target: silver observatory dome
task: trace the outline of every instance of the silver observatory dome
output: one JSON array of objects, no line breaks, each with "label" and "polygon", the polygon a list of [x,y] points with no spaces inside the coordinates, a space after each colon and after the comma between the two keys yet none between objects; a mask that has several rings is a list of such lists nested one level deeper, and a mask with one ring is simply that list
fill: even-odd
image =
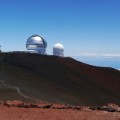
[{"label": "silver observatory dome", "polygon": [[40,54],[46,54],[47,43],[45,39],[42,37],[36,34],[34,35],[33,35],[27,39],[26,46],[27,50],[31,52],[32,52],[32,51],[37,53]]},{"label": "silver observatory dome", "polygon": [[53,55],[63,57],[64,55],[64,46],[60,43],[56,43],[53,47]]}]

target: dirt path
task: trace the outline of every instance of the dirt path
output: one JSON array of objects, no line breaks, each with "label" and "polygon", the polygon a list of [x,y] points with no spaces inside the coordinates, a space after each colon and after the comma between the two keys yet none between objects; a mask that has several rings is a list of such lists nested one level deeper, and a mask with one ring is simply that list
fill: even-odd
[{"label": "dirt path", "polygon": [[18,94],[19,94],[23,97],[27,99],[34,100],[34,101],[38,101],[39,102],[41,100],[34,98],[30,97],[21,92],[19,88],[11,85],[6,84],[3,80],[0,80],[0,81],[3,85],[4,86],[8,88],[14,89],[17,90]]}]

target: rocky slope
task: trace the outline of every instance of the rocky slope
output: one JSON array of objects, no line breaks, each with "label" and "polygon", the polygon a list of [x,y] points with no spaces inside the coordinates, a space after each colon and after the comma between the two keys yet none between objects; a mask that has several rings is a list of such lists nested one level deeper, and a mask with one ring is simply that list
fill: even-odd
[{"label": "rocky slope", "polygon": [[97,67],[85,64],[77,61],[71,58],[63,58],[52,56],[44,56],[35,54],[23,53],[0,53],[0,100],[4,101],[5,100],[21,100],[25,102],[43,102],[41,101],[47,102],[67,104],[74,105],[101,105],[109,103],[114,103],[120,105],[120,93],[119,95],[120,87],[120,71],[110,68]]}]

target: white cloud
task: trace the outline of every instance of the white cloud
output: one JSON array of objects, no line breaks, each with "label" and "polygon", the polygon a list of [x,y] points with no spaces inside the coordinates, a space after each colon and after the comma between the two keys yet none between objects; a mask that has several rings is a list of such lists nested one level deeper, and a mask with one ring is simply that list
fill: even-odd
[{"label": "white cloud", "polygon": [[102,58],[100,57],[105,58],[120,58],[120,53],[112,54],[114,53],[81,53],[80,56],[87,57],[97,57],[100,58],[98,57]]}]

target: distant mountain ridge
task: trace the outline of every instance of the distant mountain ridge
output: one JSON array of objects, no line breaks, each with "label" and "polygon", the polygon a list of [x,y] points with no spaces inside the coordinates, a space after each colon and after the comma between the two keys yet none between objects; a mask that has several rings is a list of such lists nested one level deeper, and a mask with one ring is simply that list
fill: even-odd
[{"label": "distant mountain ridge", "polygon": [[120,87],[120,71],[113,69],[114,68],[97,67],[85,64],[68,57],[63,58],[54,56],[42,55],[26,53],[0,53],[0,100],[21,100],[27,102],[38,102],[42,101],[49,102],[60,103],[74,105],[100,105],[110,103],[115,103],[119,105],[120,105],[120,93],[119,95]]}]

